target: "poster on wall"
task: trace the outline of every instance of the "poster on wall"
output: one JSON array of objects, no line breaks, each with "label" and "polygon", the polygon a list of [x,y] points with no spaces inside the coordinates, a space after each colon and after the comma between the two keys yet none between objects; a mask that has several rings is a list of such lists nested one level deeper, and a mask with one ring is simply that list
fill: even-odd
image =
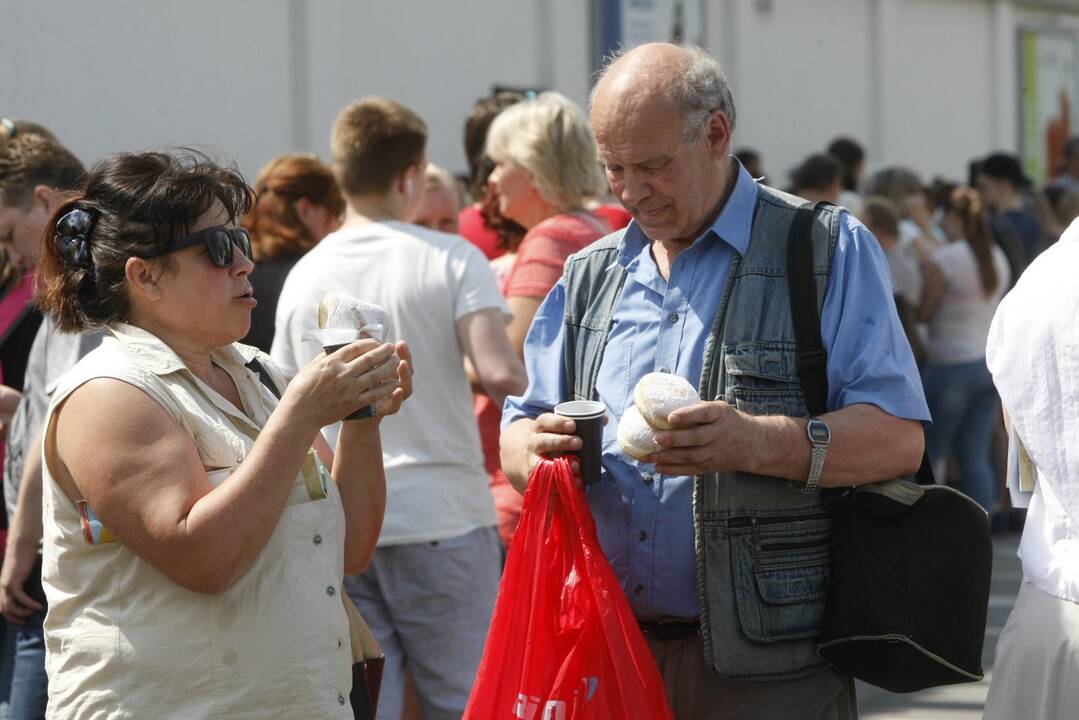
[{"label": "poster on wall", "polygon": [[1079,132],[1079,128],[1072,117],[1079,94],[1079,32],[1050,28],[1030,28],[1022,28],[1019,32],[1022,99],[1021,105],[1022,151],[1025,172],[1035,183],[1041,185],[1057,174],[1065,143],[1070,136]]},{"label": "poster on wall", "polygon": [[596,61],[597,68],[604,57],[621,48],[628,49],[645,43],[659,41],[703,43],[704,27],[704,0],[594,0],[597,18]]}]

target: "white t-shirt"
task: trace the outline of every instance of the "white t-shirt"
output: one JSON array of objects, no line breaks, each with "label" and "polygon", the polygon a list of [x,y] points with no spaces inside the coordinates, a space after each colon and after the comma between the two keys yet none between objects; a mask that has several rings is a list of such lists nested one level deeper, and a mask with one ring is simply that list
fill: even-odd
[{"label": "white t-shirt", "polygon": [[[317,327],[317,304],[326,293],[335,290],[384,307],[390,317],[386,341],[405,340],[411,349],[415,374],[413,394],[398,413],[382,420],[381,435],[387,482],[387,508],[378,546],[435,541],[459,536],[477,528],[497,525],[482,456],[469,383],[463,369],[463,355],[456,332],[456,321],[472,313],[493,308],[511,316],[484,255],[461,237],[395,221],[342,229],[329,235],[297,262],[285,281],[277,307],[272,358],[290,378],[322,350],[316,343],[302,341],[303,333]],[[338,425],[327,429],[332,444],[336,441]]]},{"label": "white t-shirt", "polygon": [[929,322],[929,340],[927,344],[928,362],[932,364],[954,364],[974,362],[984,357],[989,328],[998,303],[1010,285],[1010,272],[1006,257],[998,246],[992,244],[992,256],[998,279],[997,286],[988,298],[984,292],[973,253],[967,241],[959,240],[942,247],[933,254],[932,259],[941,269],[945,278],[946,288],[939,308]]}]

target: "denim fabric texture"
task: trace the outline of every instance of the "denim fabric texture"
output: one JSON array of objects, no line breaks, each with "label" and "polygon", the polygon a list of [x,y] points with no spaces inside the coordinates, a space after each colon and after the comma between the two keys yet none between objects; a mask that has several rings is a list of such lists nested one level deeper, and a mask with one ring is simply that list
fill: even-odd
[{"label": "denim fabric texture", "polygon": [[992,511],[998,495],[997,481],[991,458],[993,430],[999,416],[999,398],[985,360],[981,359],[970,363],[925,366],[923,373],[926,398],[935,423],[926,430],[926,452],[934,466],[943,461],[953,458],[957,461],[959,472],[959,489],[988,511]]},{"label": "denim fabric texture", "polygon": [[34,614],[24,625],[8,624],[8,633],[14,633],[12,677],[9,704],[9,720],[42,720],[45,716],[47,701],[48,680],[45,668],[45,650],[43,624],[45,613]]}]

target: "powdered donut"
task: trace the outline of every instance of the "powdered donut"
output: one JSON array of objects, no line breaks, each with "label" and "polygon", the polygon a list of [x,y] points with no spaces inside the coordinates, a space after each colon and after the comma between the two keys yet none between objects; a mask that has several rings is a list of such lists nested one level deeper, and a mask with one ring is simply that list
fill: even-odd
[{"label": "powdered donut", "polygon": [[691,383],[680,376],[670,373],[652,372],[643,376],[636,386],[634,392],[634,399],[636,406],[646,421],[655,429],[664,430],[672,429],[667,420],[670,413],[680,408],[695,404],[700,401],[698,393]]},{"label": "powdered donut", "polygon": [[655,439],[655,431],[645,420],[635,405],[629,405],[625,411],[619,423],[617,435],[618,441],[624,452],[631,457],[638,460],[643,460],[649,455],[658,451],[660,447]]}]

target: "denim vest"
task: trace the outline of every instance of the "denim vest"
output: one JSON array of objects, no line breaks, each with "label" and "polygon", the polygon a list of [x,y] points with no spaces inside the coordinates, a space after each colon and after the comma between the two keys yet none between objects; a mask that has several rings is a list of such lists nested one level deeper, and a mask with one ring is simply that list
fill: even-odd
[{"label": "denim vest", "polygon": [[[802,492],[802,483],[732,471],[697,476],[694,481],[693,508],[701,632],[705,657],[723,677],[762,680],[796,677],[818,671],[823,664],[814,651],[829,587],[830,530],[821,495]],[[705,345],[700,395],[703,400],[723,400],[751,415],[808,416],[797,372],[796,349],[787,284],[787,235],[800,199],[760,185],[746,255],[734,255],[719,306]],[[568,259],[565,270],[565,396],[570,399],[593,399],[598,372],[616,304],[627,274],[616,258],[624,229],[599,241]],[[839,227],[839,213],[831,208],[819,213],[812,229],[813,265],[818,301],[822,307]]]}]

